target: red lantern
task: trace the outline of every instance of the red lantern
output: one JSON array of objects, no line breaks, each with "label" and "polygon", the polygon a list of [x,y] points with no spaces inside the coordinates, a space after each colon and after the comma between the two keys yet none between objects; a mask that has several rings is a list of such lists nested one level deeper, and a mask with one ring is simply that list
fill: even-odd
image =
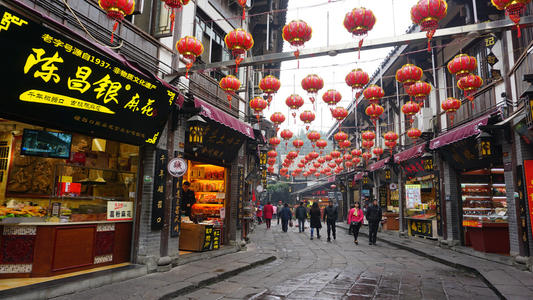
[{"label": "red lantern", "polygon": [[170,15],[171,23],[171,27],[170,32],[173,32],[175,17],[175,9],[181,9],[182,6],[186,5],[191,1],[189,0],[162,0],[167,8],[172,11]]},{"label": "red lantern", "polygon": [[291,161],[292,160],[297,157],[298,157],[298,153],[295,151],[289,151],[287,154],[287,159],[288,157]]},{"label": "red lantern", "polygon": [[341,165],[343,163],[343,159],[341,158],[337,158],[334,160],[337,165]]},{"label": "red lantern", "polygon": [[372,104],[379,104],[380,99],[385,95],[384,91],[380,86],[374,85],[369,85],[363,92],[363,96]]},{"label": "red lantern", "polygon": [[421,135],[421,131],[419,129],[412,127],[414,128],[410,128],[407,132],[407,136],[412,139],[418,139]]},{"label": "red lantern", "polygon": [[368,9],[364,8],[354,8],[351,12],[347,13],[344,19],[344,27],[355,37],[359,37],[360,39],[358,43],[359,53],[363,43],[364,38],[373,27],[375,25],[376,19],[372,11]]},{"label": "red lantern", "polygon": [[317,152],[313,151],[309,153],[309,154],[312,159],[313,160],[319,157],[319,154]]},{"label": "red lantern", "polygon": [[247,0],[237,0],[239,5],[241,6],[243,10],[242,11],[242,20],[245,20],[245,9],[247,2]]},{"label": "red lantern", "polygon": [[374,124],[375,126],[376,124],[376,122],[383,113],[384,112],[384,108],[381,105],[377,104],[371,104],[365,109],[365,113],[370,117]]},{"label": "red lantern", "polygon": [[[304,103],[304,101],[302,97],[296,94],[293,94],[286,98],[286,104],[292,111],[292,115],[294,118],[296,118],[296,112]],[[295,123],[296,123],[296,119],[295,119]]]},{"label": "red lantern", "polygon": [[358,157],[361,156],[362,152],[360,149],[353,149],[351,152],[352,156]]},{"label": "red lantern", "polygon": [[232,31],[231,31],[225,36],[224,40],[226,45],[228,49],[232,51],[233,56],[235,57],[235,61],[236,65],[235,71],[237,74],[239,65],[244,58],[244,54],[253,47],[254,41],[252,35],[241,28],[238,28]]},{"label": "red lantern", "polygon": [[285,117],[282,113],[278,112],[276,112],[271,115],[270,119],[275,125],[276,131],[280,130],[279,129],[279,125],[285,121]]},{"label": "red lantern", "polygon": [[[283,39],[289,43],[292,47],[296,49],[294,53],[295,57],[299,59],[300,49],[303,48],[304,44],[311,39],[312,35],[312,28],[305,22],[301,20],[293,20],[288,24],[283,27],[282,31],[282,35]],[[298,63],[298,69],[299,67],[299,61]]]},{"label": "red lantern", "polygon": [[297,149],[299,149],[304,145],[304,141],[300,139],[295,139],[293,142],[293,146]]},{"label": "red lantern", "polygon": [[406,64],[396,71],[396,77],[395,75],[396,80],[404,85],[404,87],[410,86],[416,82],[421,80],[423,73],[422,69],[417,66],[413,64]]},{"label": "red lantern", "polygon": [[267,156],[270,158],[276,158],[277,156],[277,152],[275,150],[271,150],[267,152]]},{"label": "red lantern", "polygon": [[289,129],[285,129],[283,130],[282,130],[280,134],[281,138],[283,138],[285,140],[286,146],[287,148],[288,140],[290,140],[292,138],[293,134]]},{"label": "red lantern", "polygon": [[317,172],[318,173],[316,173],[313,175],[317,178],[321,176],[321,174]]},{"label": "red lantern", "polygon": [[532,0],[491,0],[492,4],[499,10],[505,10],[510,19],[516,24],[517,28],[517,37],[520,38],[521,36],[521,32],[519,23],[520,21],[520,15],[525,11],[527,4]]},{"label": "red lantern", "polygon": [[273,172],[274,174],[274,167],[270,166],[268,168],[267,166],[267,171],[272,174]]},{"label": "red lantern", "polygon": [[315,145],[315,144],[321,137],[320,133],[319,133],[315,131],[312,131],[307,134],[307,138],[311,141],[313,148]]},{"label": "red lantern", "polygon": [[463,90],[465,96],[472,104],[472,109],[474,109],[474,99],[473,94],[483,85],[483,81],[481,77],[477,75],[472,74],[468,74],[470,75],[464,76],[458,80],[457,85],[459,89]]},{"label": "red lantern", "polygon": [[352,159],[352,161],[354,165],[358,165],[361,161],[362,160],[358,157],[356,157]]},{"label": "red lantern", "polygon": [[331,168],[329,167],[325,167],[323,170],[326,175],[328,173],[331,172]]},{"label": "red lantern", "polygon": [[336,105],[337,103],[341,101],[342,97],[342,95],[337,91],[333,89],[330,89],[323,94],[322,98],[325,103],[329,106],[332,107]]},{"label": "red lantern", "polygon": [[345,149],[351,147],[351,142],[349,140],[346,140],[339,142],[339,147],[343,149]]},{"label": "red lantern", "polygon": [[265,100],[261,97],[254,97],[249,103],[251,109],[253,109],[256,115],[256,117],[258,121],[260,120],[262,111],[266,108],[268,104],[266,100]]},{"label": "red lantern", "polygon": [[321,164],[325,163],[325,159],[323,157],[319,157],[318,159],[317,157],[317,161]]},{"label": "red lantern", "polygon": [[288,168],[286,167],[280,169],[280,174],[286,174],[288,172]]},{"label": "red lantern", "polygon": [[346,84],[352,88],[352,90],[359,90],[369,83],[369,75],[361,69],[354,69],[346,75],[345,80]]},{"label": "red lantern", "polygon": [[343,158],[347,161],[352,159],[354,157],[350,154],[345,154]]},{"label": "red lantern", "polygon": [[378,157],[379,160],[379,157],[383,154],[384,150],[380,147],[377,147],[372,150],[372,151],[376,157]]},{"label": "red lantern", "polygon": [[280,88],[281,84],[279,80],[275,77],[271,75],[268,75],[260,80],[259,84],[259,88],[263,91],[263,93],[267,95],[267,99],[269,107],[272,100],[272,95],[276,93]]},{"label": "red lantern", "polygon": [[369,149],[373,147],[374,145],[374,141],[372,140],[363,140],[362,143],[362,147],[366,149]]},{"label": "red lantern", "polygon": [[305,166],[306,165],[302,163],[298,163],[297,166],[300,168],[304,168]]},{"label": "red lantern", "polygon": [[348,138],[348,134],[344,133],[346,132],[340,131],[335,134],[334,135],[334,139],[339,143],[346,140]]},{"label": "red lantern", "polygon": [[457,55],[448,63],[447,68],[450,73],[455,75],[457,80],[465,76],[474,72],[477,68],[477,58],[473,57],[466,54]]},{"label": "red lantern", "polygon": [[425,100],[426,100],[430,93],[432,88],[430,84],[422,81],[418,81],[411,85],[407,88],[407,93],[412,97],[418,102],[420,106],[423,106]]},{"label": "red lantern", "polygon": [[226,93],[230,108],[231,108],[231,104],[232,96],[240,87],[241,83],[235,76],[231,75],[226,76],[220,80],[219,85],[222,90]]},{"label": "red lantern", "polygon": [[[202,54],[204,50],[202,43],[193,36],[186,36],[178,40],[176,44],[176,49],[182,56],[186,62],[186,67],[187,71],[186,74],[186,78],[188,78],[188,73],[193,64],[198,56]],[[239,84],[240,87],[240,81]]]},{"label": "red lantern", "polygon": [[348,168],[352,168],[353,166],[353,162],[351,161],[346,161],[345,163],[345,167]]},{"label": "red lantern", "polygon": [[431,51],[431,40],[434,35],[436,30],[438,26],[439,21],[443,19],[447,14],[447,4],[445,0],[419,0],[417,4],[411,8],[411,18],[414,23],[419,25],[422,31],[426,31],[426,35],[428,39],[428,51]]},{"label": "red lantern", "polygon": [[310,125],[309,124],[315,120],[315,114],[312,112],[308,110],[306,110],[300,114],[300,120],[306,124],[306,130],[309,130]]},{"label": "red lantern", "polygon": [[362,154],[362,158],[366,161],[370,160],[372,158],[372,154],[369,152],[365,152]]},{"label": "red lantern", "polygon": [[269,139],[269,144],[275,148],[280,144],[281,140],[277,137],[273,137]]},{"label": "red lantern", "polygon": [[414,120],[413,121],[412,116],[419,112],[420,108],[420,106],[416,103],[412,101],[408,101],[408,102],[404,104],[401,108],[402,112],[406,115],[406,117],[410,122],[412,124]]},{"label": "red lantern", "polygon": [[315,74],[310,74],[305,77],[301,82],[302,89],[303,89],[309,94],[311,103],[312,103],[314,108],[315,99],[318,92],[320,90],[324,87],[324,82],[322,78]]},{"label": "red lantern", "polygon": [[384,139],[390,141],[394,141],[398,139],[398,134],[392,131],[390,131],[386,133],[385,132]]},{"label": "red lantern", "polygon": [[334,162],[330,162],[329,164],[328,162],[328,166],[331,168],[334,168],[338,165]]},{"label": "red lantern", "polygon": [[450,118],[451,121],[451,125],[453,125],[454,115],[455,117],[455,112],[459,109],[461,105],[461,101],[455,98],[451,97],[448,97],[441,105],[441,107],[446,113]]},{"label": "red lantern", "polygon": [[318,162],[314,162],[313,165],[315,168],[318,168],[322,165]]},{"label": "red lantern", "polygon": [[324,148],[327,147],[327,141],[323,140],[324,139],[320,139],[318,140],[317,140],[315,144],[316,144],[316,145],[320,150],[320,154],[322,154]]},{"label": "red lantern", "polygon": [[366,130],[368,131],[363,131],[362,134],[362,139],[365,140],[374,140],[376,136],[374,132],[372,131],[370,131]]},{"label": "red lantern", "polygon": [[337,108],[331,109],[331,113],[334,118],[338,120],[339,123],[347,117],[348,113],[348,111],[343,107],[335,107]]},{"label": "red lantern", "polygon": [[133,13],[135,6],[135,0],[99,0],[98,2],[100,7],[104,10],[109,18],[115,21],[112,32],[111,37],[111,43],[113,43],[114,33],[118,27],[118,23],[122,21],[124,17]]},{"label": "red lantern", "polygon": [[390,150],[392,156],[392,150],[396,147],[397,143],[395,140],[386,140],[385,142],[385,146],[387,146]]},{"label": "red lantern", "polygon": [[268,157],[267,164],[272,165],[274,165],[276,162],[276,158],[274,157],[270,157],[269,159]]},{"label": "red lantern", "polygon": [[334,150],[330,152],[330,156],[333,158],[339,158],[341,155],[342,154],[338,151]]},{"label": "red lantern", "polygon": [[328,154],[324,156],[324,158],[326,161],[330,161],[334,158],[329,154]]}]

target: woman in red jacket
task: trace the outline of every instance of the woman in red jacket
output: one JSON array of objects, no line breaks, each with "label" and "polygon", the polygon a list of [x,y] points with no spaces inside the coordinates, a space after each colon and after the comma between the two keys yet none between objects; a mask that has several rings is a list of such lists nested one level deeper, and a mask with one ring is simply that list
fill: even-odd
[{"label": "woman in red jacket", "polygon": [[354,243],[358,245],[358,240],[357,242],[359,230],[361,226],[364,217],[363,212],[360,207],[360,203],[356,202],[353,208],[349,210],[348,217],[348,223],[350,226],[354,236]]},{"label": "woman in red jacket", "polygon": [[266,223],[267,229],[270,229],[271,223],[271,218],[272,220],[274,210],[273,207],[270,202],[267,202],[263,209],[264,218]]}]

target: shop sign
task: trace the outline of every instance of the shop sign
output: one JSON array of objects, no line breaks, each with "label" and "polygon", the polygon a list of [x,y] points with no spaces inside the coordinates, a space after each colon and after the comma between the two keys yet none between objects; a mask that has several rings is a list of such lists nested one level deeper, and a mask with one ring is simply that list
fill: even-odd
[{"label": "shop sign", "polygon": [[[238,153],[245,138],[245,136],[230,128],[225,126],[221,126],[220,124],[213,121],[207,120],[208,124],[206,132],[203,138],[203,143],[199,149],[193,149],[193,144],[189,142],[184,145],[187,153],[193,154],[210,160],[224,163],[233,161]],[[189,140],[189,135],[187,132],[186,140]]]},{"label": "shop sign", "polygon": [[432,221],[430,220],[412,220],[411,218],[410,223],[410,227],[411,235],[416,235],[427,236],[431,237],[432,235]]},{"label": "shop sign", "polygon": [[386,186],[382,186],[380,187],[379,188],[379,202],[381,207],[387,207],[387,188]]},{"label": "shop sign", "polygon": [[182,158],[174,158],[168,163],[167,167],[169,174],[174,177],[181,177],[187,172],[188,166],[187,161],[186,161]]},{"label": "shop sign", "polygon": [[487,55],[486,59],[487,63],[492,67],[499,61],[497,57],[496,57],[492,51]]},{"label": "shop sign", "polygon": [[394,190],[398,189],[397,188],[397,184],[395,183],[390,183],[389,185],[389,189]]},{"label": "shop sign", "polygon": [[238,173],[238,214],[240,220],[244,217],[243,213],[244,205],[244,168],[240,166],[239,166],[237,171]]},{"label": "shop sign", "polygon": [[405,185],[406,197],[406,206],[409,210],[410,209],[418,207],[421,203],[421,190],[420,185],[414,184],[413,185],[409,184]]},{"label": "shop sign", "polygon": [[111,221],[126,220],[133,220],[133,202],[129,201],[107,201],[107,220]]},{"label": "shop sign", "polygon": [[462,224],[464,228],[465,227],[475,227],[480,228],[482,227],[482,223],[478,221],[474,220],[463,220]]},{"label": "shop sign", "polygon": [[433,160],[430,156],[426,158],[420,158],[409,160],[401,164],[401,165],[406,176],[411,177],[418,176],[422,176],[428,173],[433,171]]},{"label": "shop sign", "polygon": [[213,238],[213,230],[214,232],[213,226],[209,225],[207,226],[205,226],[205,230],[203,247],[202,251],[208,251],[212,249]]},{"label": "shop sign", "polygon": [[[528,203],[530,220],[533,219],[533,160],[524,160],[524,171],[525,175],[526,187]],[[533,221],[531,225],[532,227],[532,231],[533,229]]]},{"label": "shop sign", "polygon": [[167,171],[166,169],[168,158],[168,150],[157,149],[156,151],[155,172],[154,176],[153,193],[152,211],[151,220],[151,230],[157,230],[162,229],[164,222],[164,214],[165,208],[164,202],[166,194],[166,175]]},{"label": "shop sign", "polygon": [[221,230],[222,229],[214,229],[213,232],[213,236],[212,249],[215,250],[219,249],[220,248]]},{"label": "shop sign", "polygon": [[2,63],[4,89],[0,102],[3,114],[28,122],[37,120],[41,123],[54,127],[137,145],[157,143],[171,107],[175,103],[176,93],[164,87],[157,79],[146,76],[115,59],[102,55],[63,35],[47,28],[2,6],[0,10],[1,23],[0,44],[9,45],[1,48],[0,55],[5,58]]},{"label": "shop sign", "polygon": [[[172,205],[170,225],[170,237],[178,237],[180,232],[181,216],[180,210],[181,210],[180,204],[181,196],[181,188],[183,180],[183,177],[173,177],[172,192]],[[178,151],[175,151],[175,156],[180,155]]]}]

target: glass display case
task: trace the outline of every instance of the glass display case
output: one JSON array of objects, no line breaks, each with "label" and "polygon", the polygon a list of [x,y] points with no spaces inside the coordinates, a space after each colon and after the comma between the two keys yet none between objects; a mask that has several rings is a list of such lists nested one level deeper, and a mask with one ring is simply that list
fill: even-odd
[{"label": "glass display case", "polygon": [[461,186],[463,209],[463,223],[467,224],[481,222],[507,222],[507,210],[506,191],[504,183],[462,183]]}]

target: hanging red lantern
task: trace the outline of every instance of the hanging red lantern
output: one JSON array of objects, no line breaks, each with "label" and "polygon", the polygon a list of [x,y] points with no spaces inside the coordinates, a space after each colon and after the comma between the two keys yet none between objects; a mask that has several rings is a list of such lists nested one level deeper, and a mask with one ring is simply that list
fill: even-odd
[{"label": "hanging red lantern", "polygon": [[322,98],[325,103],[332,108],[340,102],[342,98],[342,95],[337,91],[333,89],[330,89],[323,94]]},{"label": "hanging red lantern", "polygon": [[417,4],[411,8],[411,18],[414,23],[419,25],[422,31],[426,31],[426,35],[428,39],[428,51],[431,51],[431,40],[435,33],[438,26],[439,21],[443,19],[447,14],[447,4],[445,0],[419,0]]},{"label": "hanging red lantern", "polygon": [[165,6],[172,12],[170,13],[171,27],[170,32],[173,32],[174,25],[175,19],[175,10],[177,9],[181,9],[182,6],[186,5],[191,1],[189,0],[162,0],[165,4]]},{"label": "hanging red lantern", "polygon": [[343,159],[342,158],[338,158],[334,160],[335,162],[338,166],[342,164],[343,163]]},{"label": "hanging red lantern", "polygon": [[397,143],[395,140],[387,140],[383,143],[385,143],[385,147],[386,146],[390,149],[391,155],[392,157],[392,152],[395,147],[396,147]]},{"label": "hanging red lantern", "polygon": [[347,140],[348,136],[349,135],[342,131],[340,131],[335,134],[334,135],[334,139],[339,143],[343,141]]},{"label": "hanging red lantern", "polygon": [[413,64],[406,64],[396,71],[396,73],[395,77],[398,82],[403,84],[405,88],[406,87],[409,86],[415,83],[416,82],[421,80],[423,73],[422,69],[417,66]]},{"label": "hanging red lantern", "polygon": [[362,152],[360,149],[353,149],[351,152],[352,156],[357,157],[361,156]]},{"label": "hanging red lantern", "polygon": [[370,9],[362,8],[354,8],[353,10],[347,13],[344,19],[344,27],[355,37],[359,38],[358,46],[359,50],[359,59],[360,57],[360,49],[362,46],[364,38],[368,35],[368,31],[372,30],[373,26],[375,25],[376,19],[373,13]]},{"label": "hanging red lantern", "polygon": [[343,149],[346,149],[351,147],[351,142],[349,140],[346,140],[339,142],[339,147]]},{"label": "hanging red lantern", "polygon": [[322,89],[324,86],[324,82],[322,78],[315,74],[310,74],[305,77],[301,82],[302,89],[303,89],[307,92],[310,97],[310,100],[313,105],[314,108],[315,106],[315,101],[318,91]]},{"label": "hanging red lantern", "polygon": [[449,117],[451,121],[451,125],[453,126],[453,121],[455,116],[455,112],[461,107],[461,101],[455,98],[451,97],[448,97],[441,105],[441,107],[446,113]]},{"label": "hanging red lantern", "polygon": [[280,174],[282,174],[282,175],[287,173],[288,172],[288,168],[286,167],[280,169]]},{"label": "hanging red lantern", "polygon": [[295,151],[289,151],[287,154],[287,158],[289,158],[291,160],[296,159],[294,158],[298,157],[298,153]]},{"label": "hanging red lantern", "polygon": [[361,161],[362,160],[358,157],[354,157],[352,160],[352,162],[354,165],[358,165]]},{"label": "hanging red lantern", "polygon": [[317,157],[317,161],[321,164],[325,163],[325,159],[323,157],[319,157],[318,159]]},{"label": "hanging red lantern", "polygon": [[266,100],[265,100],[261,97],[254,97],[249,103],[251,109],[253,109],[256,115],[256,117],[258,121],[260,120],[262,111],[266,108],[268,104]]},{"label": "hanging red lantern", "polygon": [[369,152],[365,152],[362,154],[362,158],[366,161],[370,160],[372,158],[372,154]]},{"label": "hanging red lantern", "polygon": [[288,161],[284,161],[282,164],[283,167],[288,168],[290,165]]},{"label": "hanging red lantern", "polygon": [[372,151],[377,158],[378,158],[378,160],[383,153],[384,151],[381,147],[377,147],[372,150]]},{"label": "hanging red lantern", "polygon": [[384,108],[381,105],[377,104],[371,104],[365,109],[365,113],[370,117],[374,125],[376,125],[376,123],[379,118],[383,113],[384,112]]},{"label": "hanging red lantern", "polygon": [[430,84],[422,81],[418,81],[408,87],[407,90],[407,94],[412,97],[418,102],[420,106],[423,106],[424,102],[427,98],[431,92],[432,88]]},{"label": "hanging red lantern", "polygon": [[458,80],[467,75],[473,73],[477,68],[477,60],[475,57],[464,54],[459,54],[454,57],[447,65],[447,69],[451,74],[455,74],[457,80]]},{"label": "hanging red lantern", "polygon": [[118,27],[118,23],[122,21],[124,17],[133,13],[135,6],[135,0],[99,0],[98,2],[100,7],[104,10],[109,18],[115,21],[112,32],[111,37],[111,43],[113,43],[114,37],[114,33]]},{"label": "hanging red lantern", "polygon": [[305,166],[306,165],[302,163],[298,163],[297,166],[300,168],[304,168]]},{"label": "hanging red lantern", "polygon": [[271,150],[267,152],[267,156],[271,158],[276,158],[277,156],[277,152],[275,150]]},{"label": "hanging red lantern", "polygon": [[341,154],[339,151],[334,150],[330,152],[330,155],[333,159],[338,158],[342,155]]},{"label": "hanging red lantern", "polygon": [[272,173],[270,174],[274,173],[274,167],[270,166],[268,167],[267,168],[268,173]]},{"label": "hanging red lantern", "polygon": [[313,165],[315,168],[318,168],[322,165],[318,162],[314,162]]},{"label": "hanging red lantern", "polygon": [[376,136],[374,132],[372,131],[366,130],[368,131],[363,131],[362,134],[362,139],[365,140],[374,140]]},{"label": "hanging red lantern", "polygon": [[307,134],[307,138],[311,141],[313,147],[315,147],[315,143],[321,138],[320,132],[319,134],[317,131],[312,131]]},{"label": "hanging red lantern", "polygon": [[275,124],[276,132],[279,130],[279,125],[285,121],[285,117],[282,113],[278,112],[276,112],[271,115],[270,120]]},{"label": "hanging red lantern", "polygon": [[335,162],[331,162],[327,164],[329,165],[328,166],[331,168],[335,168],[337,166]]},{"label": "hanging red lantern", "polygon": [[[293,118],[296,118],[296,112],[304,103],[304,101],[302,97],[296,94],[293,94],[286,98],[286,105],[291,109]],[[296,123],[296,119],[294,119],[295,124]]]},{"label": "hanging red lantern", "polygon": [[328,154],[324,156],[324,158],[326,161],[330,161],[334,158],[329,154]]},{"label": "hanging red lantern", "polygon": [[359,90],[361,89],[369,83],[369,75],[361,69],[358,68],[353,70],[346,75],[345,80],[346,84],[352,88],[352,90]]},{"label": "hanging red lantern", "polygon": [[293,142],[293,146],[297,149],[299,149],[304,145],[304,141],[300,139],[295,139]]},{"label": "hanging red lantern", "polygon": [[307,125],[305,125],[306,130],[309,130],[310,125],[315,119],[315,114],[312,112],[308,110],[306,110],[300,114],[300,120]]},{"label": "hanging red lantern", "polygon": [[521,32],[519,23],[520,21],[520,15],[525,11],[527,4],[532,0],[491,0],[492,4],[499,10],[505,10],[510,19],[516,24],[517,32],[517,37],[520,38],[521,36]]},{"label": "hanging red lantern", "polygon": [[267,164],[270,165],[274,165],[276,162],[277,161],[275,157],[270,157],[269,159],[268,157]]},{"label": "hanging red lantern", "polygon": [[390,131],[386,133],[385,132],[384,139],[390,141],[394,141],[398,139],[398,134],[392,131]]},{"label": "hanging red lantern", "polygon": [[361,146],[366,149],[369,149],[373,147],[374,145],[374,141],[372,140],[363,140]]},{"label": "hanging red lantern", "polygon": [[[305,43],[311,39],[312,35],[312,28],[305,22],[301,20],[294,20],[289,23],[283,27],[282,31],[282,35],[283,39],[289,43],[292,47],[296,49],[294,55],[298,60],[300,51],[303,47]],[[298,69],[299,67],[299,60],[298,62]]]},{"label": "hanging red lantern", "polygon": [[233,56],[235,57],[235,61],[236,65],[235,72],[236,74],[238,71],[239,65],[244,58],[245,53],[253,47],[254,41],[252,35],[243,29],[242,28],[238,28],[232,31],[231,31],[225,36],[224,40],[226,45],[228,49],[232,51]]},{"label": "hanging red lantern", "polygon": [[374,85],[369,85],[363,92],[363,96],[372,104],[379,104],[381,98],[385,95],[384,91],[380,86]]},{"label": "hanging red lantern", "polygon": [[342,157],[345,158],[343,159],[347,161],[352,160],[353,156],[350,154],[346,154]]},{"label": "hanging red lantern", "polygon": [[407,131],[407,136],[412,139],[416,140],[417,139],[421,136],[422,132],[418,129],[413,127]]},{"label": "hanging red lantern", "polygon": [[348,168],[352,168],[353,166],[353,162],[351,161],[347,161],[345,162],[345,166],[348,170]]},{"label": "hanging red lantern", "polygon": [[330,172],[331,172],[331,168],[329,167],[324,167],[323,172],[324,170],[324,174],[326,174]]},{"label": "hanging red lantern", "polygon": [[340,122],[346,118],[348,114],[348,111],[343,107],[337,107],[332,109],[331,108],[331,113],[334,118],[337,119],[337,120],[340,126]]},{"label": "hanging red lantern", "polygon": [[[186,74],[186,78],[188,78],[188,73],[193,64],[198,56],[202,54],[204,50],[202,43],[193,36],[186,36],[178,40],[176,44],[176,48],[186,62],[186,67],[187,71]],[[240,87],[240,81],[239,84]]]},{"label": "hanging red lantern", "polygon": [[277,137],[273,137],[269,139],[269,144],[275,148],[281,143],[281,140]]},{"label": "hanging red lantern", "polygon": [[237,0],[238,4],[242,7],[242,20],[245,20],[245,11],[246,5],[248,0]]},{"label": "hanging red lantern", "polygon": [[319,154],[317,152],[313,151],[309,153],[309,154],[312,159],[313,160],[318,158],[319,156]]},{"label": "hanging red lantern", "polygon": [[462,90],[464,92],[464,96],[470,101],[472,105],[472,109],[474,109],[474,98],[473,96],[478,89],[483,85],[483,81],[481,77],[477,75],[472,74],[468,74],[470,75],[464,76],[458,80],[457,84],[458,88]]},{"label": "hanging red lantern", "polygon": [[318,139],[320,140],[317,140],[315,144],[316,144],[316,145],[320,150],[320,154],[324,153],[323,152],[323,150],[326,146],[327,148],[327,141],[322,139]]},{"label": "hanging red lantern", "polygon": [[289,140],[292,138],[293,134],[289,129],[283,129],[280,134],[281,138],[285,140],[286,148]]},{"label": "hanging red lantern", "polygon": [[412,124],[414,120],[412,117],[414,115],[419,112],[420,108],[420,106],[416,103],[412,101],[408,101],[408,102],[404,104],[401,108],[402,112],[406,115],[406,117],[410,122]]},{"label": "hanging red lantern", "polygon": [[220,80],[219,85],[222,90],[226,93],[230,108],[231,108],[231,102],[233,94],[240,88],[241,84],[241,82],[235,76],[231,75],[226,76]]},{"label": "hanging red lantern", "polygon": [[314,173],[314,176],[317,178],[321,176],[321,174],[317,172],[318,173]]},{"label": "hanging red lantern", "polygon": [[262,91],[267,97],[269,107],[272,100],[273,95],[280,89],[281,85],[280,80],[272,75],[268,75],[260,80],[259,85],[259,87]]}]

